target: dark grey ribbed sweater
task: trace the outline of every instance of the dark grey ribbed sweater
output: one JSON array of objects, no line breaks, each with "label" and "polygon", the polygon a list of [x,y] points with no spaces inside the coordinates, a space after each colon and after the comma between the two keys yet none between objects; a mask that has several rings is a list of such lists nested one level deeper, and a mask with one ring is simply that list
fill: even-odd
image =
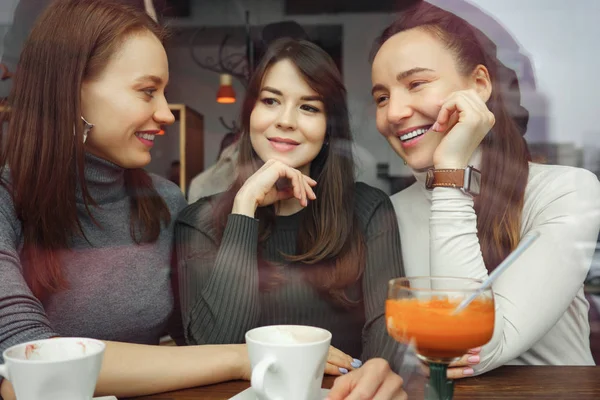
[{"label": "dark grey ribbed sweater", "polygon": [[[388,196],[382,191],[357,182],[355,210],[366,239],[367,250],[365,272],[359,287],[349,288],[350,293],[363,293],[364,307],[348,311],[340,309],[323,298],[302,277],[301,269],[308,267],[299,263],[284,265],[281,271],[285,279],[285,284],[267,292],[259,292],[259,274],[257,265],[258,220],[240,215],[230,214],[221,243],[217,243],[211,219],[214,202],[218,201],[218,195],[200,200],[186,208],[180,215],[175,230],[175,239],[179,265],[179,277],[184,330],[188,344],[244,343],[244,333],[255,327],[274,324],[306,324],[324,328],[332,332],[332,345],[354,357],[360,357],[364,360],[377,356],[385,358],[394,365],[399,348],[387,334],[384,314],[388,280],[404,275],[401,257],[400,241],[395,213]],[[296,254],[296,238],[304,209],[293,216],[277,216],[275,227],[264,247],[263,254],[267,260],[278,263],[287,263],[280,253]]]},{"label": "dark grey ribbed sweater", "polygon": [[179,188],[165,179],[153,176],[155,186],[168,205],[172,215],[172,223],[163,229],[156,243],[137,245],[131,240],[129,222],[129,198],[125,190],[123,169],[107,161],[87,155],[85,174],[89,192],[101,207],[92,209],[93,215],[102,228],[97,227],[86,213],[82,198],[78,195],[78,214],[89,243],[81,237],[73,237],[71,247],[61,254],[63,268],[71,288],[52,296],[42,304],[30,291],[22,276],[19,250],[22,245],[21,224],[16,216],[11,196],[5,187],[0,186],[0,353],[11,345],[54,336],[81,336],[115,341],[150,344],[157,344],[173,311],[173,296],[170,284],[173,227],[177,214],[186,204]]}]

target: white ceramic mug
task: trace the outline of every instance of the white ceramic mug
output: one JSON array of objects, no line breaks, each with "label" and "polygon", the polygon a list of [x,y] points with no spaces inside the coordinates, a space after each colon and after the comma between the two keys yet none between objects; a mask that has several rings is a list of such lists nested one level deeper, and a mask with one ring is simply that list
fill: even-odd
[{"label": "white ceramic mug", "polygon": [[324,329],[309,326],[287,325],[258,327],[249,331],[245,334],[252,370],[251,385],[259,399],[268,400],[312,400],[321,399],[321,386],[331,340],[331,333]]},{"label": "white ceramic mug", "polygon": [[105,348],[105,344],[99,340],[83,338],[70,338],[66,337],[34,341],[13,346],[3,352],[4,364],[0,364],[0,375],[11,382],[18,400],[92,400],[97,379],[100,371]]}]

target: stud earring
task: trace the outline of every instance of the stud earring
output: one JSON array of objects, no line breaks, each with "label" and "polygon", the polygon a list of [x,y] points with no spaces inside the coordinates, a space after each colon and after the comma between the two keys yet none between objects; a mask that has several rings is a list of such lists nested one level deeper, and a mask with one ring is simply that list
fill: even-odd
[{"label": "stud earring", "polygon": [[82,116],[81,115],[81,119],[84,123],[83,136],[83,143],[85,143],[87,139],[87,137],[89,133],[94,126],[95,125],[90,123]]}]

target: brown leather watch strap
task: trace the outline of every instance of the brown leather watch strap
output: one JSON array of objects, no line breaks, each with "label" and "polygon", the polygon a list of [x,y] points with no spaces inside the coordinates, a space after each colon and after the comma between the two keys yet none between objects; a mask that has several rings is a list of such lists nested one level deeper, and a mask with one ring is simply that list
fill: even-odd
[{"label": "brown leather watch strap", "polygon": [[426,186],[428,189],[432,189],[436,187],[446,187],[463,188],[464,184],[464,179],[465,169],[430,169],[427,174]]}]

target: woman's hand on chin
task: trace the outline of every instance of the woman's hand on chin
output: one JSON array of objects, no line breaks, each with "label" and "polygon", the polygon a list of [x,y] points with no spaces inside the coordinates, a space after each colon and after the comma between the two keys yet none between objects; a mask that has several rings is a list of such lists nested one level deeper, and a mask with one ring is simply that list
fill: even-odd
[{"label": "woman's hand on chin", "polygon": [[435,124],[433,125],[432,130],[446,134],[435,150],[433,160],[436,169],[459,169],[467,167],[470,159],[481,142],[494,125],[495,121],[494,114],[489,110],[484,102],[474,90],[456,91],[446,98],[443,102]]},{"label": "woman's hand on chin", "polygon": [[[273,160],[268,160],[263,166],[247,179],[236,195],[233,206],[232,213],[246,215],[253,218],[257,208],[269,205],[285,199],[296,198],[304,208],[307,206],[309,200],[315,200],[316,196],[312,188],[318,183],[308,176],[303,174],[296,169],[290,167],[279,161]],[[289,181],[290,185],[283,186],[277,185],[280,180]]]}]

